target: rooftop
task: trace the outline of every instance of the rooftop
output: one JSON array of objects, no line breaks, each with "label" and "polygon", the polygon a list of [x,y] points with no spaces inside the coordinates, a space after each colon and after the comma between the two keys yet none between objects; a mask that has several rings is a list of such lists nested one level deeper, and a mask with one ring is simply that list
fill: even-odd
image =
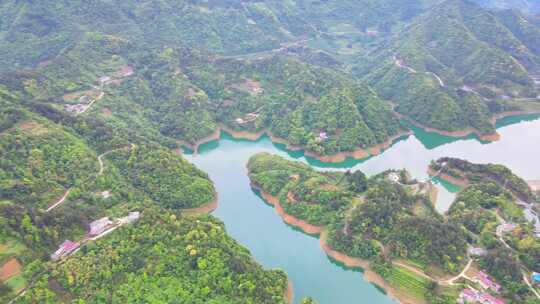
[{"label": "rooftop", "polygon": [[485,288],[489,288],[497,292],[500,290],[500,285],[492,280],[485,272],[481,271],[479,271],[475,277],[479,282],[482,286],[483,284]]}]

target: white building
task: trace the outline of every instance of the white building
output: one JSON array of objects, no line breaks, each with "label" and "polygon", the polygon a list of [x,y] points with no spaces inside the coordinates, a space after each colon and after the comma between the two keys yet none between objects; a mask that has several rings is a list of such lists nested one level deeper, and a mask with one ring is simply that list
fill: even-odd
[{"label": "white building", "polygon": [[108,217],[105,217],[90,223],[90,229],[88,234],[91,236],[95,236],[100,234],[102,233],[110,227],[113,223]]}]

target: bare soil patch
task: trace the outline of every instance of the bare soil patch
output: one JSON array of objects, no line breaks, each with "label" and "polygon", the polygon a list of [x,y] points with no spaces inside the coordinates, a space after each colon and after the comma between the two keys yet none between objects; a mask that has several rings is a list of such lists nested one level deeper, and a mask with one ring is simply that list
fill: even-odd
[{"label": "bare soil patch", "polygon": [[47,132],[47,128],[44,126],[34,121],[23,121],[17,125],[19,130],[23,131],[23,132],[32,134],[37,135],[43,134]]},{"label": "bare soil patch", "polygon": [[105,107],[101,109],[101,114],[106,117],[112,117],[113,115],[112,111],[108,108]]},{"label": "bare soil patch", "polygon": [[230,86],[230,87],[239,91],[246,92],[252,95],[258,95],[262,93],[263,89],[260,82],[252,79],[247,78],[243,83],[234,84]]},{"label": "bare soil patch", "polygon": [[16,258],[12,258],[0,268],[0,280],[4,282],[15,275],[19,274],[22,268],[21,264],[20,264]]}]

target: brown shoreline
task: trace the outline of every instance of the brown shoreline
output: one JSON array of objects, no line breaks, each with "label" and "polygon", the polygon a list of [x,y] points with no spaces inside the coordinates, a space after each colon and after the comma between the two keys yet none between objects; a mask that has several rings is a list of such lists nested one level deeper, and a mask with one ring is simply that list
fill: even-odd
[{"label": "brown shoreline", "polygon": [[217,140],[221,139],[220,138],[221,129],[218,127],[213,133],[199,140],[192,144],[189,143],[181,140],[177,141],[178,146],[184,146],[192,150],[194,154],[197,154],[200,145]]},{"label": "brown shoreline", "polygon": [[284,294],[284,297],[287,303],[291,304],[293,303],[294,295],[294,291],[292,282],[287,277],[287,287]]},{"label": "brown shoreline", "polygon": [[450,131],[442,130],[427,126],[420,123],[400,113],[394,112],[398,117],[407,121],[417,127],[422,129],[427,132],[434,133],[445,136],[459,138],[466,137],[472,134],[476,136],[479,140],[483,141],[490,142],[496,141],[500,139],[500,135],[496,131],[491,134],[481,134],[480,131],[474,128],[470,127],[460,130],[454,131]]},{"label": "brown shoreline", "polygon": [[[492,142],[500,140],[500,134],[496,131],[490,134],[481,134],[479,130],[471,127],[456,131],[447,131],[429,127],[418,122],[404,115],[394,111],[395,114],[400,118],[406,120],[415,126],[420,128],[428,132],[436,133],[445,136],[461,138],[462,137],[466,137],[472,134],[476,136],[479,140],[487,142]],[[536,111],[507,111],[493,115],[490,119],[491,124],[495,127],[497,120],[508,117],[515,116],[531,114],[539,114],[540,112]]]},{"label": "brown shoreline", "polygon": [[287,150],[294,151],[304,151],[304,155],[318,160],[323,162],[336,163],[345,161],[349,157],[356,159],[363,159],[372,156],[378,155],[388,148],[393,145],[395,141],[402,137],[412,135],[412,131],[407,131],[401,132],[389,138],[385,142],[366,148],[359,148],[353,151],[340,152],[332,155],[325,156],[304,149],[303,147],[295,145],[290,145],[285,139],[275,136],[272,132],[266,129],[255,133],[247,131],[236,131],[229,128],[224,125],[220,125],[221,130],[222,130],[229,134],[236,139],[259,140],[263,135],[267,135],[272,142],[285,145]]},{"label": "brown shoreline", "polygon": [[469,181],[466,179],[459,179],[449,175],[445,173],[438,173],[435,171],[430,167],[428,167],[428,175],[432,176],[436,176],[452,184],[463,187],[467,187],[469,185]]},{"label": "brown shoreline", "polygon": [[276,211],[283,221],[290,225],[298,228],[308,234],[315,235],[319,235],[324,230],[325,226],[318,226],[310,224],[303,220],[297,218],[285,212],[285,211],[281,205],[278,198],[266,192],[261,188],[255,184],[251,183],[252,188],[253,188],[260,192],[261,195],[265,201],[274,206]]},{"label": "brown shoreline", "polygon": [[217,209],[218,205],[218,199],[216,194],[216,198],[212,201],[201,206],[196,208],[181,209],[182,213],[189,216],[196,216],[204,214],[208,214],[212,212]]},{"label": "brown shoreline", "polygon": [[[309,224],[302,220],[296,218],[284,212],[278,198],[263,191],[260,187],[253,183],[250,185],[255,189],[260,192],[264,200],[275,207],[278,214],[286,223],[299,228],[307,234],[318,234],[321,248],[329,257],[343,264],[349,268],[362,269],[365,280],[378,286],[384,290],[388,296],[402,304],[422,304],[427,303],[420,299],[414,298],[409,295],[394,288],[379,275],[370,269],[369,265],[369,261],[358,258],[351,257],[333,249],[327,244],[327,232],[325,226],[316,226]],[[315,229],[310,230],[309,227],[310,226]]]},{"label": "brown shoreline", "polygon": [[509,111],[501,112],[496,114],[491,118],[491,122],[494,124],[499,120],[508,117],[524,115],[535,114],[540,114],[540,111],[530,111],[520,110],[516,110],[514,111]]},{"label": "brown shoreline", "polygon": [[300,151],[304,149],[300,146],[294,145],[289,144],[287,140],[276,136],[269,130],[266,128],[262,130],[257,132],[243,131],[237,131],[232,129],[228,127],[221,123],[220,125],[221,130],[227,133],[236,139],[242,139],[254,141],[261,139],[264,135],[268,136],[273,143],[281,144],[285,145],[287,150],[294,151]]},{"label": "brown shoreline", "polygon": [[218,127],[214,132],[214,133],[200,140],[193,144],[188,143],[184,141],[176,141],[181,146],[185,146],[194,151],[194,154],[197,154],[199,147],[203,144],[220,139],[220,132],[223,131],[227,133],[236,139],[241,139],[255,141],[261,139],[264,135],[268,136],[273,143],[281,144],[285,145],[287,150],[292,151],[304,151],[304,155],[318,160],[323,162],[334,163],[344,162],[349,157],[356,159],[363,159],[371,156],[375,156],[380,154],[394,144],[396,140],[402,137],[412,135],[413,131],[403,131],[389,138],[385,142],[366,148],[359,148],[353,151],[340,152],[335,154],[326,156],[318,154],[314,152],[308,151],[303,147],[289,144],[285,139],[275,136],[272,132],[266,129],[257,132],[243,131],[236,131],[220,123]]},{"label": "brown shoreline", "polygon": [[358,148],[353,151],[341,152],[331,155],[327,156],[323,156],[309,151],[305,151],[304,154],[309,157],[311,157],[323,162],[336,163],[343,162],[349,157],[355,159],[362,159],[366,158],[370,156],[375,156],[381,154],[385,150],[393,145],[395,141],[402,137],[411,135],[414,133],[411,131],[405,131],[397,134],[387,139],[386,141],[364,149],[362,148]]},{"label": "brown shoreline", "polygon": [[363,275],[366,281],[376,285],[385,290],[388,296],[402,304],[423,304],[427,302],[412,297],[411,296],[399,291],[394,288],[379,275],[372,270],[369,265],[369,261],[360,258],[352,257],[331,248],[327,242],[327,233],[325,230],[320,236],[320,245],[323,251],[331,258],[345,265],[346,267],[351,268],[359,269],[363,270]]},{"label": "brown shoreline", "polygon": [[[259,140],[262,136],[267,135],[272,142],[285,145],[287,150],[294,151],[304,151],[305,156],[313,158],[323,162],[336,163],[345,161],[348,157],[359,160],[372,156],[378,155],[394,144],[397,139],[414,134],[412,131],[407,131],[401,132],[389,138],[384,142],[364,149],[360,148],[353,151],[341,152],[331,155],[325,156],[306,150],[302,146],[291,145],[284,139],[276,136],[266,129],[256,132],[234,130],[221,123],[219,123],[215,131],[210,135],[192,144],[182,141],[177,141],[178,145],[187,147],[197,153],[200,146],[211,141],[219,140],[221,131],[226,132],[234,138],[255,141]],[[445,136],[461,138],[473,134],[481,141],[491,142],[499,140],[501,135],[496,132],[491,134],[482,134],[477,130],[470,127],[463,130],[455,131],[445,131],[423,125],[401,114],[394,111],[395,115],[399,118],[407,120],[412,124],[428,132],[436,133]],[[507,117],[531,114],[540,114],[540,111],[508,111],[493,115],[491,119],[492,124],[495,124],[497,120]]]}]

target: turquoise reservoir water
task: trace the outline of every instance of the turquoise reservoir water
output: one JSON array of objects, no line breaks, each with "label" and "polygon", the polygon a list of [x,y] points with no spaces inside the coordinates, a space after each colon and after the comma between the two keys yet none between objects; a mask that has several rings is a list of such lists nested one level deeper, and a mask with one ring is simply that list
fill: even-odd
[{"label": "turquoise reservoir water", "polygon": [[[302,152],[290,152],[264,138],[256,142],[233,139],[226,134],[222,134],[221,140],[202,145],[199,156],[186,155],[186,158],[208,173],[216,185],[219,199],[219,207],[213,214],[223,220],[230,234],[238,241],[249,249],[257,260],[267,268],[280,268],[286,271],[294,287],[296,304],[304,296],[312,296],[322,304],[346,304],[363,303],[367,304],[394,303],[382,290],[364,280],[360,271],[347,269],[329,259],[320,248],[317,238],[303,233],[283,223],[272,207],[268,205],[250,189],[246,166],[249,156],[264,151],[281,155],[288,158],[306,162],[321,170],[361,169],[368,174],[374,174],[390,168],[406,168],[417,178],[427,178],[426,168],[431,160],[444,156],[458,157],[481,163],[491,162],[504,164],[526,179],[540,179],[540,116],[510,117],[498,122],[498,131],[502,137],[500,141],[493,143],[481,143],[473,137],[456,139],[425,132],[419,129],[414,129],[415,135],[400,140],[382,154],[362,161],[350,160],[337,164],[328,164],[304,157]],[[439,181],[437,186],[443,190],[436,208],[441,212],[447,211],[457,189]]]}]

